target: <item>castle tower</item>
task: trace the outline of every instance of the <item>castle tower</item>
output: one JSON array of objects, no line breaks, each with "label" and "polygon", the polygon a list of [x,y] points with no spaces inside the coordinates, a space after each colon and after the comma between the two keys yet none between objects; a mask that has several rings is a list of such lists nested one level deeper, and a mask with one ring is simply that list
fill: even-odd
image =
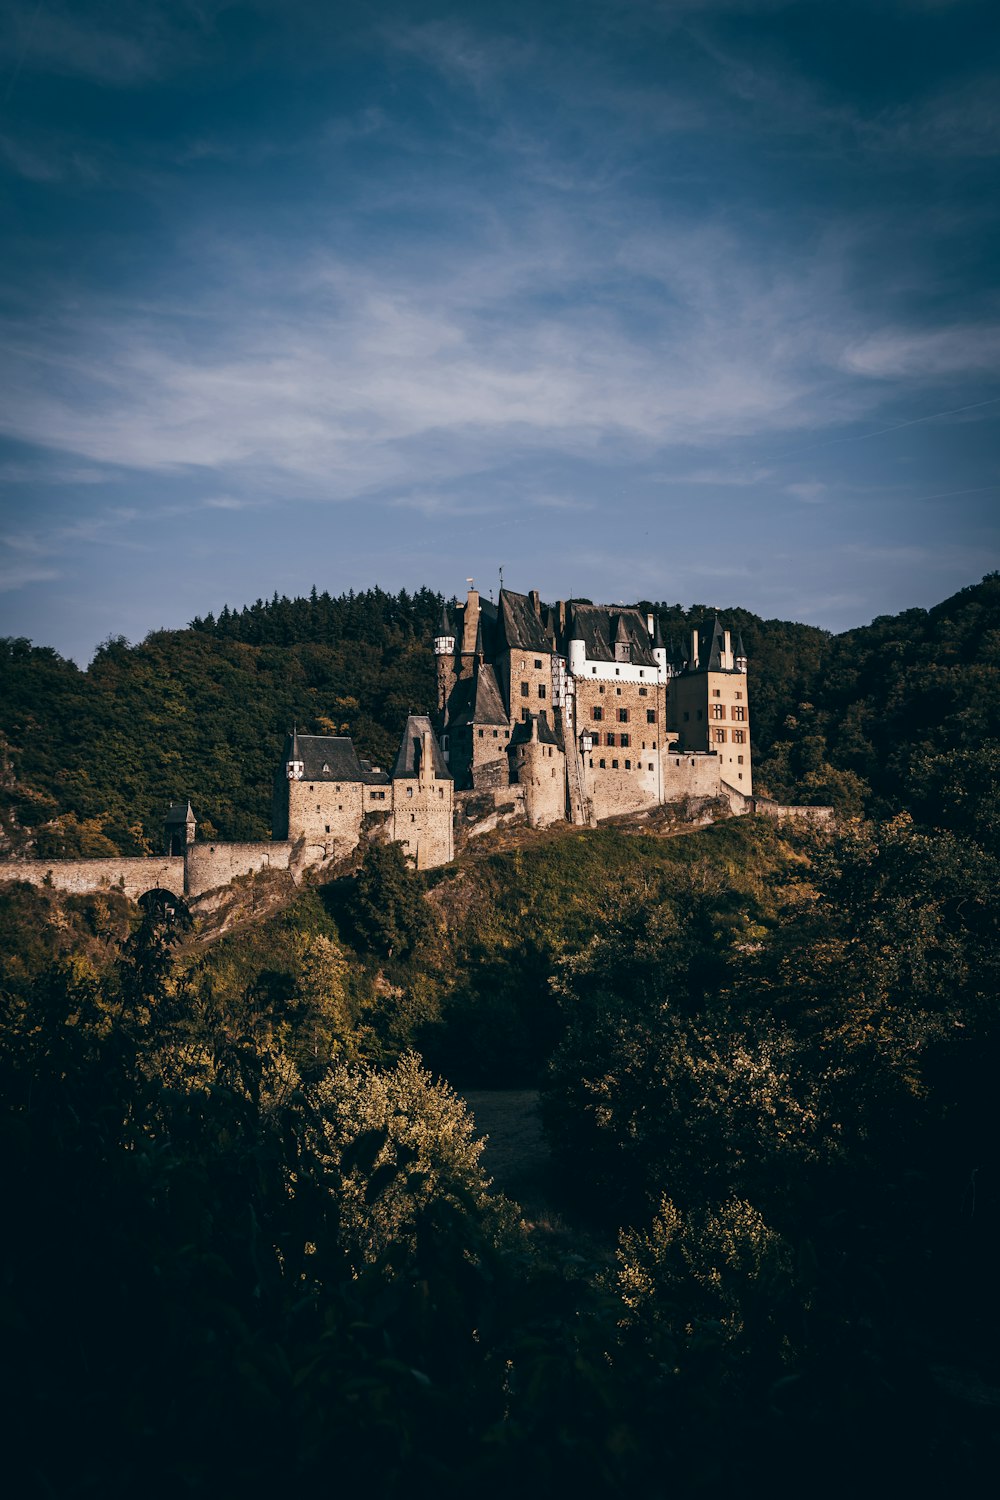
[{"label": "castle tower", "polygon": [[670,727],[679,737],[680,751],[717,755],[720,781],[749,797],[753,792],[747,676],[747,659],[741,636],[733,649],[731,632],[724,628],[717,617],[691,630],[690,652],[682,669],[672,675],[670,687]]},{"label": "castle tower", "polygon": [[438,695],[438,711],[443,714],[447,708],[448,698],[455,681],[455,669],[454,660],[456,639],[448,612],[447,605],[443,603],[441,617],[434,640],[434,651],[436,659]]},{"label": "castle tower", "polygon": [[170,804],[164,819],[164,839],[165,853],[169,856],[184,855],[188,846],[195,841],[196,819],[189,801]]}]

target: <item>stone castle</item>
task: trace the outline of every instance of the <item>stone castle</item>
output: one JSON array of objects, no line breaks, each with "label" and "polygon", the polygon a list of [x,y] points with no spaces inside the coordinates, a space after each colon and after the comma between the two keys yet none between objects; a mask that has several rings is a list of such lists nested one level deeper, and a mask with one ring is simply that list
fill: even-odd
[{"label": "stone castle", "polygon": [[308,870],[336,866],[367,840],[397,841],[417,870],[446,864],[467,838],[519,821],[537,829],[561,821],[583,826],[680,802],[725,802],[734,814],[754,808],[746,656],[742,643],[715,618],[692,630],[683,648],[665,645],[655,618],[628,606],[597,606],[576,601],[544,605],[535,591],[524,596],[502,588],[495,604],[470,587],[464,604],[443,611],[434,644],[437,667],[437,713],[409,716],[391,773],[359,757],[350,738],[290,733],[275,780],[271,840],[238,844],[195,840],[196,822],[190,803],[173,804],[166,817],[164,855],[144,858],[1,861],[0,880],[20,880],[78,892],[115,888],[134,898],[157,888],[194,900],[262,870],[286,871],[298,882]]}]

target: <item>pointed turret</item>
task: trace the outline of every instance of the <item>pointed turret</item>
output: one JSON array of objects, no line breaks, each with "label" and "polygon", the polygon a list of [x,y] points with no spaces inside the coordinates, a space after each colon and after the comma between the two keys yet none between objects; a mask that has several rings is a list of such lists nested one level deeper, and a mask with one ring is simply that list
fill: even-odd
[{"label": "pointed turret", "polygon": [[474,651],[478,663],[482,664],[484,656],[484,650],[481,617],[477,623]]},{"label": "pointed turret", "polygon": [[651,643],[652,653],[657,665],[659,681],[665,681],[671,674],[671,669],[669,663],[658,616],[653,619],[653,628],[651,634]]},{"label": "pointed turret", "polygon": [[453,654],[455,647],[455,635],[449,616],[446,603],[443,602],[441,616],[437,632],[434,641],[434,648],[435,654],[440,656]]},{"label": "pointed turret", "polygon": [[700,662],[701,667],[709,671],[720,671],[725,669],[725,643],[724,634],[717,614],[706,639]]},{"label": "pointed turret", "polygon": [[615,662],[629,662],[631,658],[631,641],[623,615],[619,614],[613,644]]},{"label": "pointed turret", "polygon": [[741,632],[738,632],[737,636],[736,649],[734,655],[734,666],[736,671],[740,673],[745,673],[747,669],[747,656]]},{"label": "pointed turret", "polygon": [[297,727],[293,727],[289,752],[286,758],[286,775],[288,780],[302,780],[304,775],[304,763],[301,755],[297,732]]}]

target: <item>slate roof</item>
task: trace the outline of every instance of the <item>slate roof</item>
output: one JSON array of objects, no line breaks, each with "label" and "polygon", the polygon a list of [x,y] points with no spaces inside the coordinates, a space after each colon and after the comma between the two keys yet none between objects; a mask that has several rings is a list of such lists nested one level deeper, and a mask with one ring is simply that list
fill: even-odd
[{"label": "slate roof", "polygon": [[391,779],[414,778],[418,775],[419,752],[424,733],[430,733],[434,773],[437,779],[452,779],[436,737],[433,733],[430,718],[425,715],[409,715],[407,721]]},{"label": "slate roof", "polygon": [[452,692],[449,702],[449,725],[454,726],[469,724],[506,726],[508,719],[494,668],[489,663],[480,663],[473,678],[460,681]]},{"label": "slate roof", "polygon": [[[724,647],[724,634],[717,614],[712,621],[705,621],[695,627],[698,631],[698,671],[723,671],[721,657]],[[689,670],[693,670],[693,664],[689,663]]]},{"label": "slate roof", "polygon": [[363,782],[386,779],[382,773],[365,772],[357,756],[352,740],[345,736],[322,736],[297,734],[286,737],[284,762],[297,759],[303,763],[303,779],[308,781]]},{"label": "slate roof", "polygon": [[498,626],[498,645],[503,649],[550,652],[552,648],[551,637],[528,596],[514,593],[505,589],[500,592]]},{"label": "slate roof", "polygon": [[550,724],[546,711],[530,714],[527,720],[519,721],[513,729],[510,743],[513,747],[531,740],[532,721],[537,722],[537,733],[539,743],[561,747],[561,741]]},{"label": "slate roof", "polygon": [[611,609],[607,607],[577,604],[572,604],[572,618],[568,632],[569,639],[583,640],[587,657],[594,661],[615,661],[613,644],[616,639],[629,641],[631,648],[631,663],[641,666],[656,667],[645,619],[639,609],[631,608]]},{"label": "slate roof", "polygon": [[189,800],[184,802],[171,803],[164,818],[164,825],[185,825],[189,822],[197,822]]}]

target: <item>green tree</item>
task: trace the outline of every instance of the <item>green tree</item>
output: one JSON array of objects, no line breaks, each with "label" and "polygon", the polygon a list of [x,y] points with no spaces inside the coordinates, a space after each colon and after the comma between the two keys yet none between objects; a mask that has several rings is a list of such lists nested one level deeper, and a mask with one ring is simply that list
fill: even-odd
[{"label": "green tree", "polygon": [[422,882],[407,863],[401,843],[375,844],[369,846],[358,874],[353,907],[353,915],[358,931],[373,950],[388,957],[403,957],[411,953],[429,937],[433,927],[433,919],[425,898]]}]

